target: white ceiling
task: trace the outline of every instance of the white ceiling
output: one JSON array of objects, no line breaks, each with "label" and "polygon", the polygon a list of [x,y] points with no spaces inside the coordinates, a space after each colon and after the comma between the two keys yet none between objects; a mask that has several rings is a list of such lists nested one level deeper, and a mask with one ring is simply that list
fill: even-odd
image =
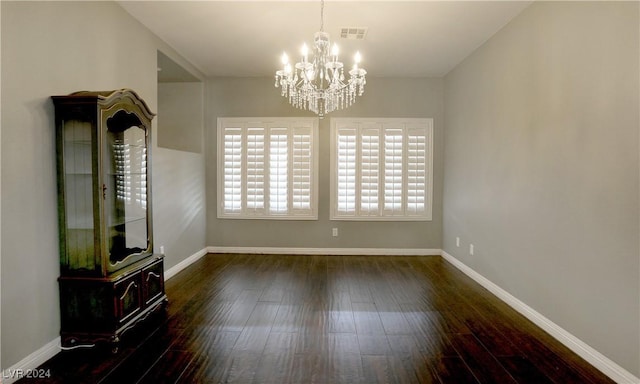
[{"label": "white ceiling", "polygon": [[[373,77],[442,77],[531,3],[531,1],[355,1],[326,0],[324,8],[324,29],[340,47],[341,59],[347,67],[351,67],[353,54],[359,49],[363,57],[361,65]],[[285,50],[292,59],[297,58],[303,41],[311,45],[314,33],[320,29],[320,1],[305,0],[295,1],[230,1],[210,0],[206,1],[117,1],[122,7],[172,47],[207,76],[272,76],[279,66],[281,53]],[[366,38],[360,41],[339,39],[339,30],[343,27],[367,27],[368,31]]]}]

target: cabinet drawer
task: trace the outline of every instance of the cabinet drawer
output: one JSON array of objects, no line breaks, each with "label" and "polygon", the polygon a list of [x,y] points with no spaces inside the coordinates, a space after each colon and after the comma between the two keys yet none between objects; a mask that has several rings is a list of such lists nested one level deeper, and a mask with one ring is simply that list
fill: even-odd
[{"label": "cabinet drawer", "polygon": [[141,311],[142,307],[142,290],[141,273],[138,272],[118,282],[114,285],[115,291],[116,316],[120,324],[124,323]]},{"label": "cabinet drawer", "polygon": [[151,303],[159,297],[164,295],[164,269],[162,260],[158,260],[158,261],[150,265],[142,270],[143,296],[144,305],[147,305]]}]

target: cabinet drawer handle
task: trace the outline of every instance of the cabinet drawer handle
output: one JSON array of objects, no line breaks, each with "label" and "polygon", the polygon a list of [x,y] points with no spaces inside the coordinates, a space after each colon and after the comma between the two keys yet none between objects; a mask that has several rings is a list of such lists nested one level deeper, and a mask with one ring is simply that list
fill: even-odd
[{"label": "cabinet drawer handle", "polygon": [[160,275],[153,272],[148,272],[148,273],[146,281],[148,282],[151,276],[155,277],[156,278],[160,278]]},{"label": "cabinet drawer handle", "polygon": [[138,287],[134,280],[127,286],[127,287],[125,291],[121,297],[120,296],[120,300],[124,300],[124,299],[127,295],[129,290],[130,290],[132,286],[135,288],[137,288]]}]

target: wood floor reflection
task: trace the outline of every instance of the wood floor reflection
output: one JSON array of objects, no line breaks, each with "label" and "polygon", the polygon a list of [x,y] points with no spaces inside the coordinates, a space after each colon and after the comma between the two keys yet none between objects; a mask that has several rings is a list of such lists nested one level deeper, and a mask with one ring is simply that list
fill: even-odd
[{"label": "wood floor reflection", "polygon": [[113,355],[103,349],[79,350],[60,353],[41,367],[50,371],[52,377],[40,382],[55,383],[472,383],[613,383],[609,379],[439,257],[416,257],[235,255],[207,255],[168,281],[166,287],[170,302],[166,314],[149,319],[145,328],[125,334],[119,354]]}]

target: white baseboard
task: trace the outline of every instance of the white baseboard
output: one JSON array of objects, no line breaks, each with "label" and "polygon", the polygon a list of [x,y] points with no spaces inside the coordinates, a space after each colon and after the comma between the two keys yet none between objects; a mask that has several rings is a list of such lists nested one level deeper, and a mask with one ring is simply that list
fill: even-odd
[{"label": "white baseboard", "polygon": [[344,255],[401,256],[437,256],[441,255],[441,249],[397,248],[305,248],[283,247],[237,247],[211,246],[207,248],[209,253],[232,253],[255,254],[274,254],[297,255]]},{"label": "white baseboard", "polygon": [[209,249],[205,248],[188,257],[174,266],[165,271],[164,275],[165,277],[165,281],[171,278],[181,271],[207,254],[208,250]]},{"label": "white baseboard", "polygon": [[640,379],[629,372],[584,342],[556,324],[477,272],[443,250],[442,257],[468,276],[474,280],[500,299],[534,323],[599,370],[618,383],[623,384],[640,384]]},{"label": "white baseboard", "polygon": [[[0,383],[8,384],[13,383],[22,378],[24,378],[27,372],[31,372],[39,366],[60,352],[60,337],[57,337],[36,351],[32,353],[11,367],[2,371],[2,377],[0,377]],[[54,375],[53,371],[50,375]]]}]

